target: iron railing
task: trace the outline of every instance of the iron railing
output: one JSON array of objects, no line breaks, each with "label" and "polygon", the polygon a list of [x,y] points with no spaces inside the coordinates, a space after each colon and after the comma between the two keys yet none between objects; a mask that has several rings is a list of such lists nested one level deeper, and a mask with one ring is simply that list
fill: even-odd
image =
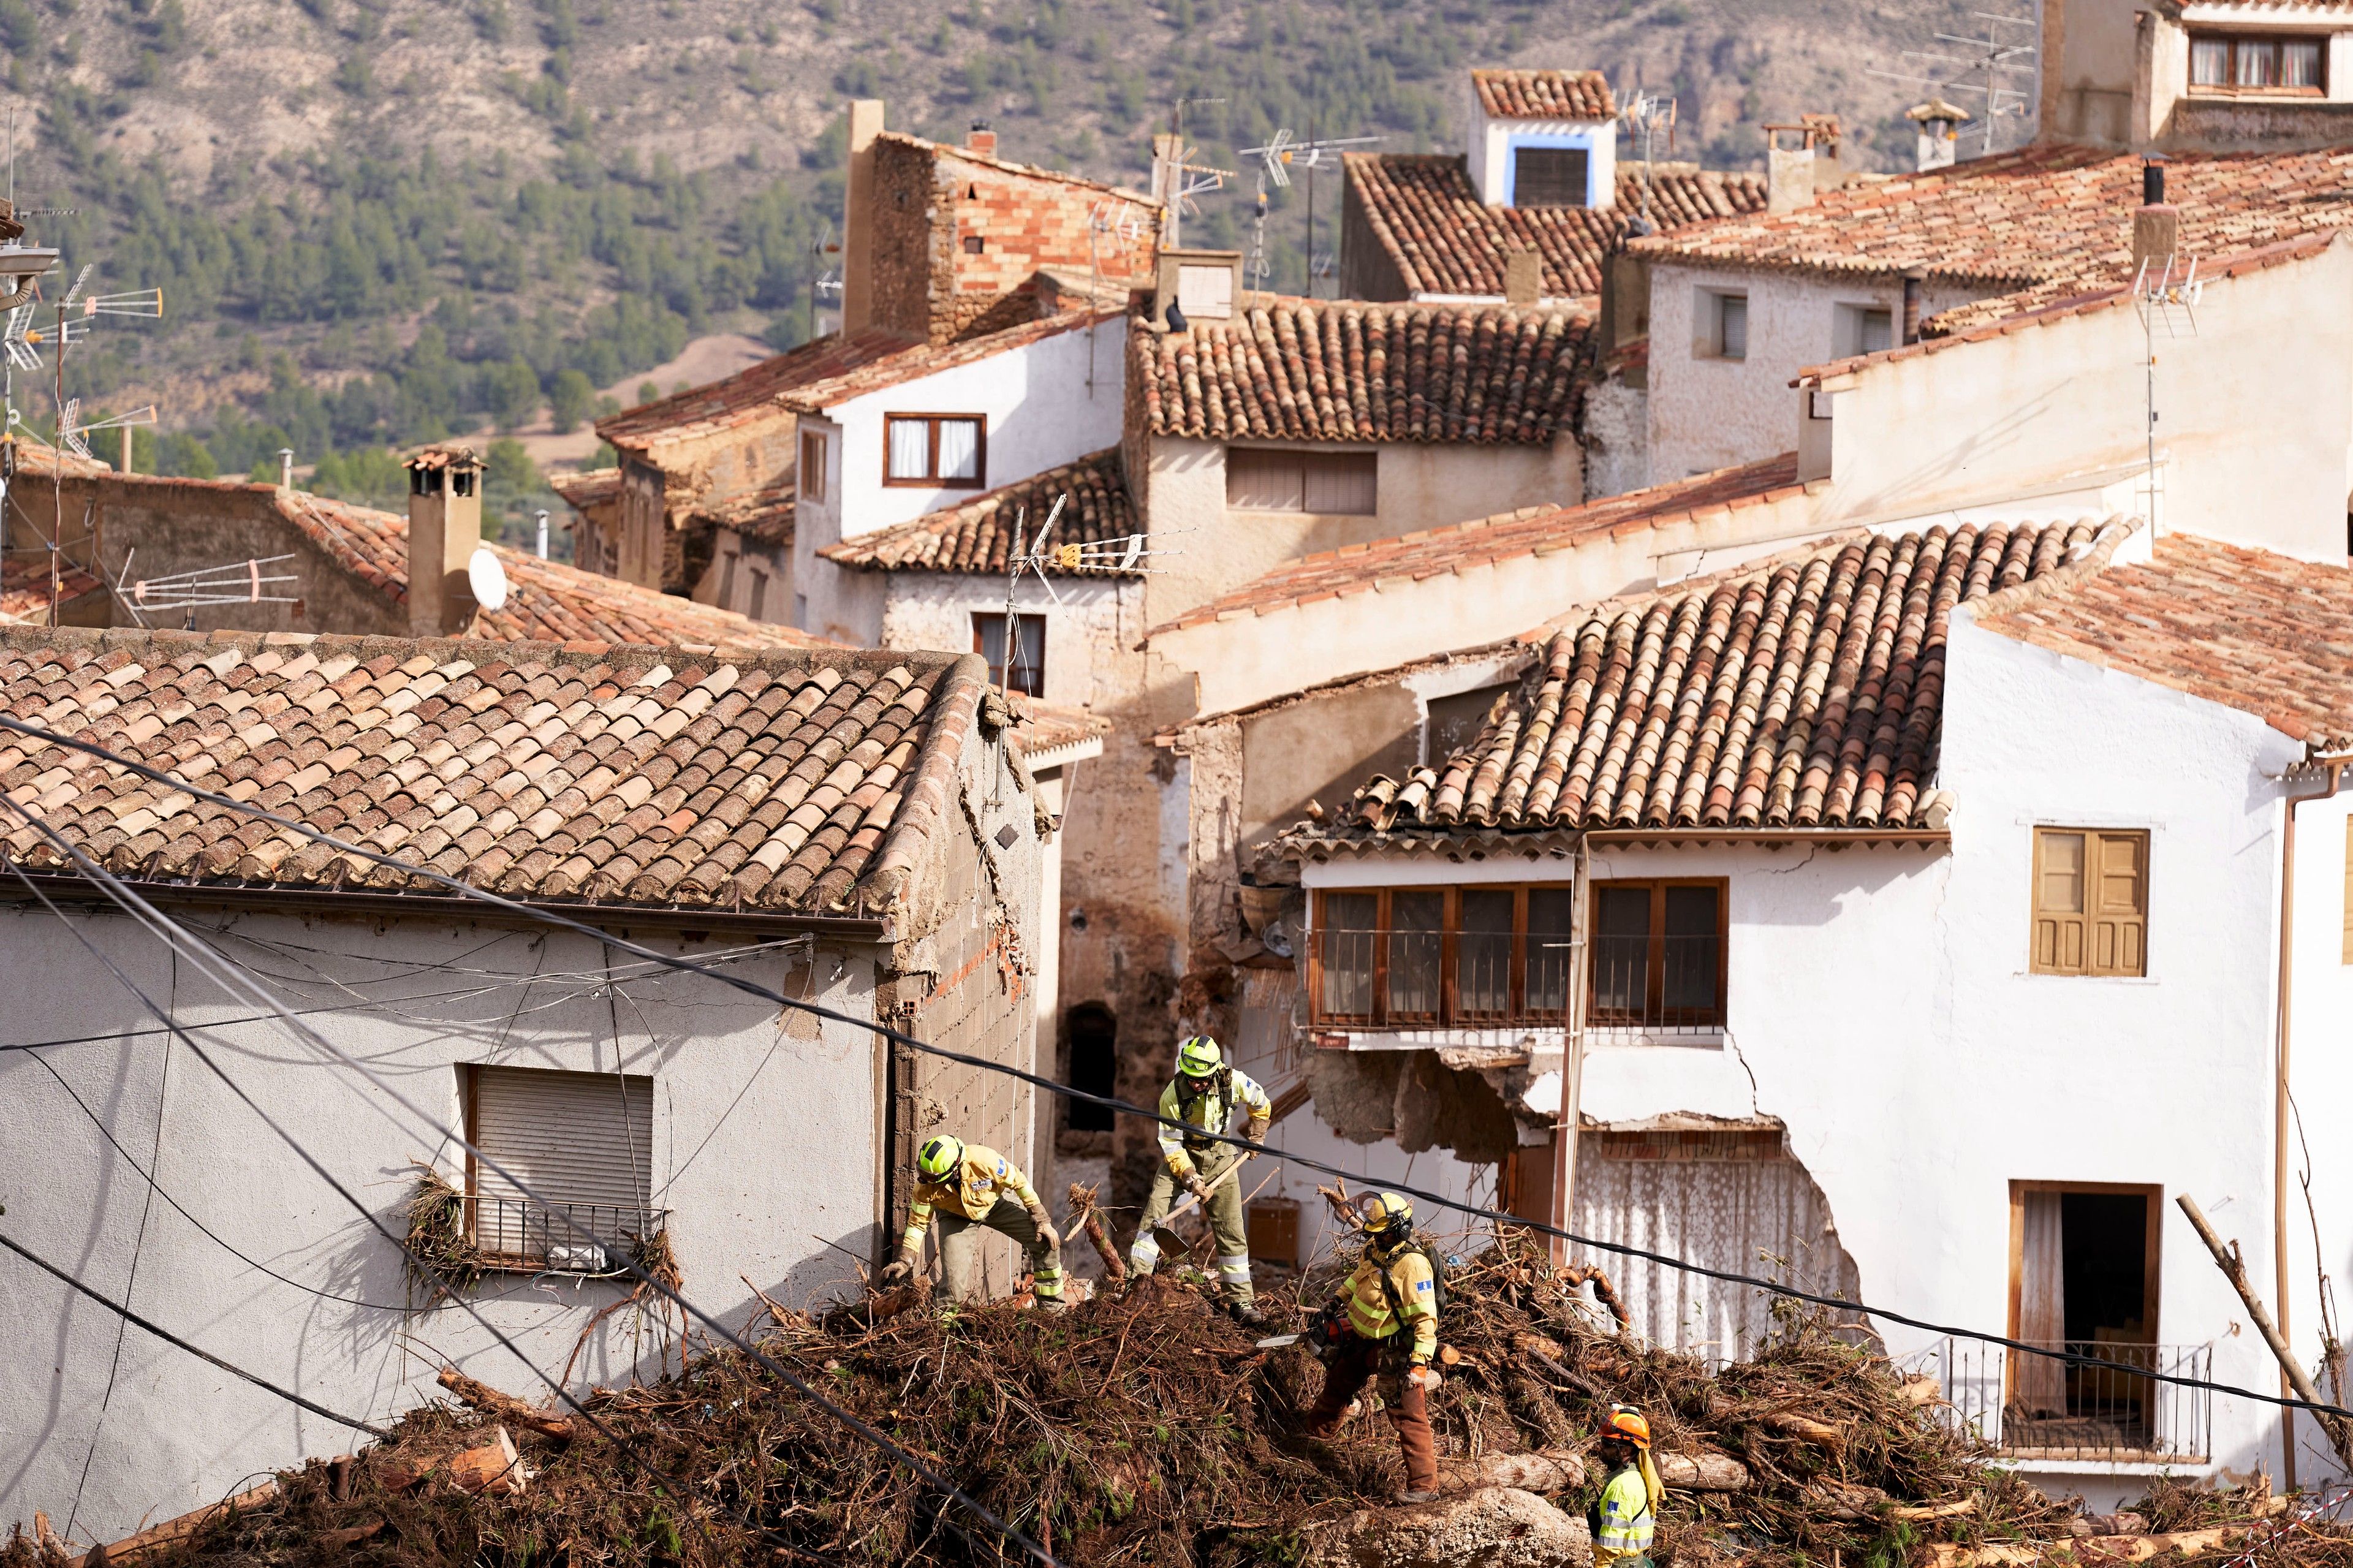
[{"label": "iron railing", "polygon": [[560,1202],[543,1205],[520,1197],[470,1195],[464,1199],[469,1231],[488,1267],[601,1273],[616,1271],[623,1261],[640,1260],[650,1239],[666,1229],[670,1211],[632,1205]]},{"label": "iron railing", "polygon": [[1594,939],[1588,1024],[1597,1027],[1660,1030],[1720,1029],[1725,1021],[1723,975],[1724,941],[1718,934],[1602,936]]},{"label": "iron railing", "polygon": [[1567,1016],[1571,938],[1562,933],[1324,927],[1313,932],[1312,1018],[1322,1023],[1382,1025],[1409,1028],[1516,1023],[1562,1024]]},{"label": "iron railing", "polygon": [[2094,1341],[2042,1342],[2054,1348],[2125,1366],[2085,1366],[1973,1342],[1948,1339],[1917,1362],[1918,1369],[1937,1378],[1943,1389],[1945,1417],[2015,1459],[2204,1462],[2211,1453],[2211,1399],[2207,1390],[2158,1381],[2126,1368],[2204,1380],[2211,1376],[2211,1346],[2111,1343]]}]

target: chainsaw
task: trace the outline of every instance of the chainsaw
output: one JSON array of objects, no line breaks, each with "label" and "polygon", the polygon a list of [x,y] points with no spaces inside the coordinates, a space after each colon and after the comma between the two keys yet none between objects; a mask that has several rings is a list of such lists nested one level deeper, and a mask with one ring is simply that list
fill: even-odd
[{"label": "chainsaw", "polygon": [[1328,1361],[1339,1347],[1348,1331],[1340,1311],[1335,1307],[1325,1307],[1305,1330],[1272,1336],[1256,1342],[1255,1349],[1268,1350],[1303,1343],[1320,1361]]}]

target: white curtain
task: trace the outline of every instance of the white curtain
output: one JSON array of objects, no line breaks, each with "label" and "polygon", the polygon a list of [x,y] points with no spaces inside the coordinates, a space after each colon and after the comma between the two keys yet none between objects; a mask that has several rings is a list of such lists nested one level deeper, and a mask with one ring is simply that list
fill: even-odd
[{"label": "white curtain", "polygon": [[978,458],[979,425],[977,420],[950,419],[939,423],[939,478],[944,480],[970,480],[979,478]]},{"label": "white curtain", "polygon": [[[2018,1339],[2059,1349],[2064,1338],[2065,1316],[2062,1194],[2031,1190],[2024,1194]],[[2051,1358],[2013,1352],[2012,1405],[2022,1413],[2063,1415],[2066,1411],[2065,1364]]]},{"label": "white curtain", "polygon": [[901,419],[889,422],[889,476],[895,479],[919,479],[928,477],[930,459],[930,423],[921,419]]}]

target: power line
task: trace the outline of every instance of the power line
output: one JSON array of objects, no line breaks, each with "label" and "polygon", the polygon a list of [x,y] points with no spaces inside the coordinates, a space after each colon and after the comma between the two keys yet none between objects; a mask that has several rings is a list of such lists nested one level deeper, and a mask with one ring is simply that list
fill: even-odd
[{"label": "power line", "polygon": [[[1276,1158],[1324,1174],[1361,1178],[1362,1173],[1220,1131],[1210,1132],[1116,1098],[1092,1094],[1012,1066],[927,1042],[882,1024],[789,996],[744,978],[704,968],[694,960],[663,953],[548,909],[530,907],[442,873],[374,851],[258,805],[236,800],[98,745],[0,715],[0,729],[83,752],[174,790],[288,829],[311,840],[376,865],[446,887],[464,897],[605,942],[652,963],[705,977],[785,1007],[859,1027],[935,1058],[1013,1078],[1043,1091],[1184,1131],[1190,1135]],[[1936,1321],[1770,1280],[1712,1268],[1627,1244],[1587,1237],[1531,1218],[1493,1210],[1401,1184],[1385,1184],[1388,1190],[1493,1224],[1508,1225],[1602,1251],[1838,1310],[1855,1312],[1936,1333],[1990,1344],[2068,1364],[2123,1373],[2151,1382],[2201,1389],[2277,1406],[2353,1420],[2353,1410],[2178,1374]],[[78,863],[95,872],[94,863],[6,796],[0,796]]]},{"label": "power line", "polygon": [[[27,807],[1,793],[0,803],[46,838],[140,924],[186,957],[226,994],[243,992],[249,1000],[269,1007],[301,1038],[364,1079],[427,1129],[463,1150],[547,1214],[590,1241],[597,1239],[566,1209],[558,1209],[521,1178],[456,1130],[447,1126],[363,1062],[346,1053],[309,1025],[299,1022],[269,992],[232,964],[227,976],[206,961],[215,954]],[[1048,1568],[1060,1568],[1055,1558],[1029,1537],[1005,1521],[917,1456],[817,1390],[813,1385],[636,1262],[624,1258],[619,1272],[628,1273],[759,1363],[872,1446],[892,1456],[936,1489],[965,1507],[1001,1536],[1012,1540]],[[357,1198],[342,1188],[318,1162],[271,1121],[269,1125],[319,1173],[366,1215]],[[129,978],[78,931],[74,934],[129,986]],[[587,1410],[543,1373],[538,1374],[586,1416]],[[217,1074],[221,1070],[191,1041],[191,1047]],[[10,865],[29,889],[31,880],[11,858]],[[231,1082],[232,1089],[261,1115],[260,1108]],[[393,1239],[373,1215],[366,1215],[381,1233]],[[613,1435],[589,1415],[588,1418],[610,1438]],[[471,1313],[473,1310],[452,1291],[452,1298]],[[397,1126],[397,1121],[377,1105],[376,1110]],[[55,913],[55,906],[42,894],[42,902]]]},{"label": "power line", "polygon": [[212,1365],[303,1409],[345,1426],[383,1439],[393,1435],[385,1428],[341,1414],[249,1372],[185,1340],[103,1295],[69,1273],[45,1260],[5,1235],[0,1235],[0,1246],[26,1260],[132,1325]]}]

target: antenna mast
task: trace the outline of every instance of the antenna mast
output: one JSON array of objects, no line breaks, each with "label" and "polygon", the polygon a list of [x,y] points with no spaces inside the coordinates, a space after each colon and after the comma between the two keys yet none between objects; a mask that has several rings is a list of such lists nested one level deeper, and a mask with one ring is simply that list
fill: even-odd
[{"label": "antenna mast", "polygon": [[[2033,41],[2005,42],[2001,27],[2024,28],[2028,41],[2037,37],[2038,23],[2032,18],[1972,11],[1969,15],[1989,24],[1983,38],[1936,32],[1934,40],[1967,49],[1964,55],[1917,49],[1901,51],[1899,59],[1920,63],[1910,71],[1867,70],[1867,74],[1946,91],[1980,93],[1985,99],[1983,156],[1999,151],[1999,120],[2006,116],[2021,120],[2031,112],[2031,87],[2011,85],[2005,73],[2033,70],[2039,48]],[[1966,79],[1971,75],[1981,75],[1981,80]]]}]

